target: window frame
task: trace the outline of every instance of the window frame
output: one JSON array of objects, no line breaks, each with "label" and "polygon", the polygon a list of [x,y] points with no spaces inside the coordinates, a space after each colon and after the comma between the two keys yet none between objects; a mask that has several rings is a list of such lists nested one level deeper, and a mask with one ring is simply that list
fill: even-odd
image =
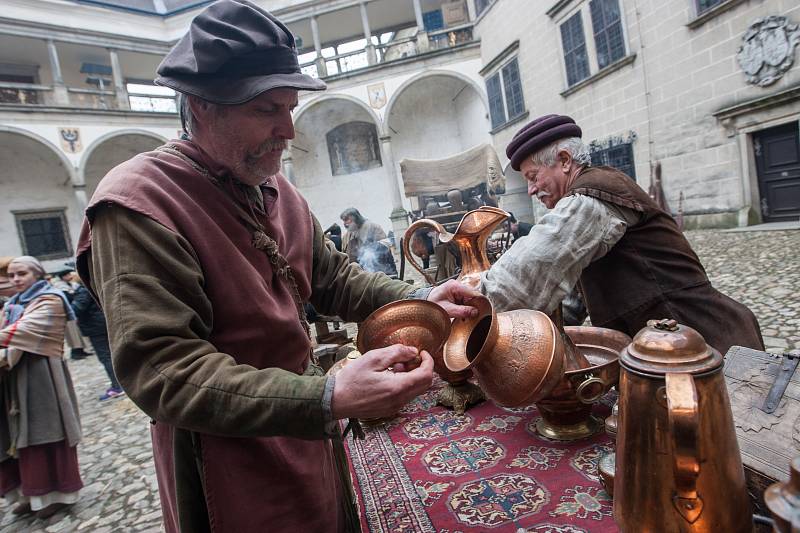
[{"label": "window frame", "polygon": [[[26,210],[12,210],[23,255],[33,255],[40,260],[52,260],[72,257],[74,251],[67,218],[66,213],[66,207],[57,207],[53,208]],[[65,246],[65,251],[45,254],[35,254],[30,251],[23,226],[23,221],[28,220],[45,219],[47,218],[57,218],[60,220]]]},{"label": "window frame", "polygon": [[[605,160],[599,162],[603,165],[610,166],[629,176],[633,181],[638,183],[636,173],[636,168],[634,144],[635,139],[631,138],[619,143],[615,144],[610,143],[606,145],[590,144],[590,156],[592,156],[592,166],[596,165],[594,158],[595,154]],[[612,151],[624,148],[629,150],[630,160],[630,173],[626,172],[620,167],[612,165],[609,157]]]},{"label": "window frame", "polygon": [[[562,78],[565,88],[563,92],[567,92],[599,74],[608,70],[614,69],[617,65],[634,55],[630,45],[627,22],[625,12],[625,4],[623,0],[617,0],[620,12],[619,24],[621,28],[624,51],[624,55],[602,68],[599,67],[598,53],[595,40],[595,35],[591,13],[591,0],[581,0],[570,9],[559,12],[557,18],[554,14],[554,21],[557,27],[558,43],[562,68]],[[589,72],[587,76],[571,84],[569,82],[567,71],[566,59],[561,30],[562,25],[580,12],[581,14],[582,27],[586,51],[588,58]]]},{"label": "window frame", "polygon": [[[519,57],[517,53],[513,53],[503,58],[501,62],[497,62],[492,69],[484,74],[484,83],[486,91],[491,131],[493,133],[502,129],[526,116],[528,112],[525,101],[521,72],[519,65]],[[519,87],[519,91],[522,107],[521,111],[513,116],[509,116],[509,109],[507,95],[506,77],[504,73],[505,69],[516,61],[517,80]],[[496,77],[499,79],[499,91],[503,114],[503,121],[495,124],[493,120],[492,109],[492,103],[490,99],[489,82]]]},{"label": "window frame", "polygon": [[726,0],[716,0],[716,3],[704,9],[700,9],[700,4],[702,0],[692,0],[694,5],[693,5],[695,12],[695,16],[698,17],[716,8],[722,4],[726,2]]}]

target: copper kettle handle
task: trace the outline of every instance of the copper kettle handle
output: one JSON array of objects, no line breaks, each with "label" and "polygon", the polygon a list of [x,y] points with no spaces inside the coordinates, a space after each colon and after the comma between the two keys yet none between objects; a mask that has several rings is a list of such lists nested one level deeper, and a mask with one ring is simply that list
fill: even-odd
[{"label": "copper kettle handle", "polygon": [[425,273],[421,265],[416,262],[410,251],[410,242],[411,238],[416,231],[424,227],[428,227],[436,231],[440,234],[450,235],[439,222],[429,219],[420,219],[411,224],[405,232],[402,245],[403,249],[403,253],[409,262],[425,279],[431,285],[435,283],[435,280]]},{"label": "copper kettle handle", "polygon": [[696,484],[700,471],[698,434],[700,422],[697,393],[693,376],[687,373],[666,373],[666,394],[669,429],[673,446],[673,465],[675,492],[672,499],[674,506],[680,515],[690,524],[695,522],[703,511],[703,501],[696,489]]}]

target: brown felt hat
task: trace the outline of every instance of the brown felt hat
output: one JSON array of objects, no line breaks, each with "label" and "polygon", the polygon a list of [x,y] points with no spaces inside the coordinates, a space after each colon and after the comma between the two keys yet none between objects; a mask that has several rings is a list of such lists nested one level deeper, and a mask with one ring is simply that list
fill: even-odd
[{"label": "brown felt hat", "polygon": [[537,118],[518,131],[506,148],[506,154],[510,161],[510,166],[518,172],[521,164],[525,158],[555,141],[565,138],[582,136],[582,130],[571,117],[561,115],[551,114]]},{"label": "brown felt hat", "polygon": [[187,32],[166,56],[160,65],[155,83],[217,104],[242,104],[269,90],[279,88],[319,91],[327,88],[324,82],[302,73],[299,66],[294,37],[285,25],[268,12],[246,0],[221,0],[211,5],[194,18]]}]

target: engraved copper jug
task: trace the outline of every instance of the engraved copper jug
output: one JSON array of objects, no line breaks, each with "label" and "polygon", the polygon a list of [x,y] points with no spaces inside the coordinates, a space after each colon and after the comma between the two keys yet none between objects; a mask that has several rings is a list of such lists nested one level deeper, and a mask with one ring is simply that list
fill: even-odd
[{"label": "engraved copper jug", "polygon": [[489,397],[502,406],[513,407],[528,405],[548,395],[563,377],[565,368],[565,351],[563,341],[556,327],[546,314],[533,310],[518,310],[496,313],[488,299],[481,296],[473,299],[470,304],[478,309],[478,316],[454,319],[451,332],[444,349],[444,363],[450,371],[459,372],[474,370],[481,388]]},{"label": "engraved copper jug", "polygon": [[424,276],[427,282],[433,284],[434,280],[428,276],[410,253],[409,244],[414,233],[418,230],[427,227],[439,233],[439,240],[443,243],[453,242],[457,247],[461,260],[461,272],[458,279],[467,286],[476,288],[480,281],[480,274],[490,268],[491,264],[487,254],[487,240],[497,226],[508,218],[509,214],[501,209],[488,206],[483,206],[478,209],[466,213],[461,220],[454,233],[449,233],[441,223],[430,219],[421,219],[416,221],[407,229],[403,241],[403,252],[410,264]]},{"label": "engraved copper jug", "polygon": [[619,412],[617,427],[616,474],[614,480],[614,517],[621,531],[628,533],[741,533],[753,531],[752,514],[727,391],[722,371],[722,355],[707,344],[696,330],[667,319],[649,322],[620,354],[621,367]]}]

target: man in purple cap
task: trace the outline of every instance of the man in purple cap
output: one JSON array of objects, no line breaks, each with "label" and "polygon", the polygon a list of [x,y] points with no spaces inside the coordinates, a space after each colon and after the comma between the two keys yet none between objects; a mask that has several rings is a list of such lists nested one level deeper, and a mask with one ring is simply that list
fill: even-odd
[{"label": "man in purple cap", "polygon": [[568,116],[548,115],[535,120],[519,130],[506,149],[512,168],[521,172],[527,181],[529,194],[538,198],[550,210],[531,231],[502,256],[483,277],[481,289],[500,311],[521,308],[534,308],[551,314],[578,282],[594,326],[616,329],[633,337],[651,319],[672,318],[699,331],[708,343],[724,354],[733,344],[763,350],[763,342],[756,318],[748,308],[716,290],[712,287],[698,258],[670,215],[666,213],[628,176],[610,167],[593,167],[579,126]]},{"label": "man in purple cap", "polygon": [[[273,16],[246,0],[221,0],[202,12],[160,66],[156,82],[180,92],[184,138],[135,157],[110,171],[101,182],[88,207],[78,249],[78,270],[106,313],[115,375],[131,399],[153,419],[151,434],[166,532],[309,532],[359,530],[337,419],[384,417],[429,387],[433,375],[430,355],[399,345],[371,352],[330,378],[313,362],[310,335],[302,305],[308,301],[321,312],[359,321],[384,303],[412,296],[409,286],[379,273],[366,273],[333,248],[298,191],[279,173],[282,152],[294,132],[291,114],[298,101],[298,90],[323,90],[324,83],[300,73],[293,35]],[[476,310],[456,303],[471,294],[456,282],[412,295],[440,303],[454,317],[472,315]],[[404,364],[421,356],[422,365],[406,372]]]}]

